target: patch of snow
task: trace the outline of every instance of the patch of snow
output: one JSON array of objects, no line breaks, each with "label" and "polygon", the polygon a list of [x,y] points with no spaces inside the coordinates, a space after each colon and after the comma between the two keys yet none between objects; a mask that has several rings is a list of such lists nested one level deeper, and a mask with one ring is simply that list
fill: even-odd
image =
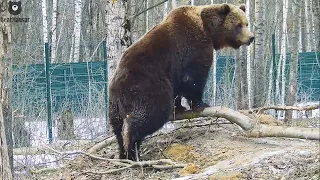
[{"label": "patch of snow", "polygon": [[[101,135],[106,133],[106,122],[104,119],[94,118],[87,119],[83,118],[76,118],[74,121],[74,128],[75,132],[74,133],[76,137],[77,140],[82,139],[93,139]],[[31,146],[40,146],[43,144],[49,144],[48,134],[48,130],[47,121],[26,121],[25,124],[26,129],[30,135],[30,140]],[[53,126],[52,128],[53,142],[58,142],[57,137],[57,126]]]}]

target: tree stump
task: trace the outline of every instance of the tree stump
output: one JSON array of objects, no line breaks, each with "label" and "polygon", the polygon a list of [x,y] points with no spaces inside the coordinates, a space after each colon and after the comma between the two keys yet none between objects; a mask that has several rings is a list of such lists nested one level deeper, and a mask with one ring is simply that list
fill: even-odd
[{"label": "tree stump", "polygon": [[61,140],[66,140],[75,139],[74,128],[74,119],[73,114],[71,110],[72,109],[68,109],[63,111],[61,116],[58,120],[58,138]]},{"label": "tree stump", "polygon": [[25,117],[23,116],[16,116],[18,117],[14,117],[13,124],[13,137],[14,147],[16,148],[25,147],[29,147],[31,146],[30,139],[30,133],[26,130],[25,125]]}]

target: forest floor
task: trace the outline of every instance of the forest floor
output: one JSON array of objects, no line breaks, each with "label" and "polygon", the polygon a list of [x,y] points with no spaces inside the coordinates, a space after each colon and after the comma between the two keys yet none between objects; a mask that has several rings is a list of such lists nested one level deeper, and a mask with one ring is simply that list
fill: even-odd
[{"label": "forest floor", "polygon": [[[60,179],[67,180],[71,179],[82,180],[86,179],[95,180],[102,180],[106,179],[115,180],[155,179],[159,180],[166,179],[174,179],[178,180],[191,179],[220,179],[225,180],[230,179],[234,180],[239,179],[309,179],[320,179],[320,142],[315,140],[310,140],[287,138],[249,138],[245,136],[243,131],[236,125],[230,124],[218,124],[204,127],[197,127],[182,129],[150,138],[144,141],[141,148],[141,160],[155,160],[168,158],[175,162],[188,164],[185,168],[178,168],[162,170],[155,170],[152,168],[132,168],[109,174],[104,174],[105,171],[120,168],[107,161],[94,159],[87,156],[79,156],[73,160],[70,160],[64,167],[54,171],[29,175],[27,179],[41,179],[52,180]],[[105,158],[113,158],[117,157],[117,144],[113,143],[98,154]]]}]

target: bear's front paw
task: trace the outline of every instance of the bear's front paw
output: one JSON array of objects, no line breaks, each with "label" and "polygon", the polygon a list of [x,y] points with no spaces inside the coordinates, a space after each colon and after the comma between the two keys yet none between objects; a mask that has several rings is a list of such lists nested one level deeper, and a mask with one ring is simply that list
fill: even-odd
[{"label": "bear's front paw", "polygon": [[175,107],[175,114],[181,113],[187,110],[184,106],[180,105],[179,107],[179,105]]}]

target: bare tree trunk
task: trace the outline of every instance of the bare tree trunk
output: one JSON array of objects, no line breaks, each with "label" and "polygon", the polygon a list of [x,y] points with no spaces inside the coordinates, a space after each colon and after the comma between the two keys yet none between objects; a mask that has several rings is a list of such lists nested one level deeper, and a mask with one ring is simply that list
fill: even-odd
[{"label": "bare tree trunk", "polygon": [[78,62],[79,60],[80,41],[81,21],[81,0],[75,0],[75,15],[74,20],[75,18],[74,29],[74,47],[73,54],[74,52],[73,58],[73,62]]},{"label": "bare tree trunk", "polygon": [[172,9],[176,8],[177,6],[177,4],[176,0],[172,0],[171,3],[172,1]]},{"label": "bare tree trunk", "polygon": [[[246,76],[247,82],[247,86],[248,100],[248,108],[251,108],[252,106],[252,78],[251,71],[252,73],[251,62],[251,48],[249,47],[247,47],[247,63],[246,61],[247,68],[246,66],[247,72]],[[250,21],[251,23],[250,18],[250,14],[251,10],[250,4],[250,0],[247,0],[246,3],[246,15],[249,23]],[[250,32],[251,30],[250,25],[248,26],[249,30]]]},{"label": "bare tree trunk", "polygon": [[[10,50],[9,45],[10,47],[11,41],[11,33],[10,24],[8,23],[0,22],[0,179],[5,180],[9,180],[13,179],[12,172],[12,159],[11,160],[10,155],[12,152],[12,146],[8,148],[7,139],[11,139],[12,141],[12,132],[7,130],[6,132],[6,129],[11,129],[11,127],[5,127],[5,123],[3,108],[3,103],[7,101],[4,90],[5,70],[4,57],[8,55]],[[7,1],[1,0],[0,1],[0,6],[3,8],[0,8],[0,16],[3,18],[7,18],[9,17],[7,9],[8,6]],[[10,134],[7,133],[10,132]],[[6,123],[9,124],[11,123]]]},{"label": "bare tree trunk", "polygon": [[235,81],[237,89],[237,110],[246,109],[248,109],[247,96],[248,96],[247,89],[248,89],[247,84],[247,64],[246,55],[247,57],[246,51],[247,53],[246,47],[242,46],[237,53],[236,68],[235,67],[236,75],[236,79]]},{"label": "bare tree trunk", "polygon": [[314,51],[319,52],[320,50],[320,19],[319,20],[320,14],[320,4],[319,0],[313,0],[312,3],[312,11],[313,31],[315,43]]},{"label": "bare tree trunk", "polygon": [[310,6],[311,4],[311,0],[306,0],[305,2],[305,6],[306,12],[305,16],[307,20],[307,39],[308,37],[307,46],[307,51],[310,52],[311,52],[311,49],[313,45],[311,44],[313,44],[312,33],[311,34],[312,30],[312,11]]},{"label": "bare tree trunk", "polygon": [[[46,0],[42,0],[41,3],[42,1],[42,23],[43,29],[42,27],[43,31],[43,43],[47,43],[48,41],[48,27],[47,23],[48,25],[47,18],[47,9]],[[43,47],[43,57],[45,57],[45,51]]]},{"label": "bare tree trunk", "polygon": [[[301,2],[302,3],[300,7],[301,10],[300,14],[301,18],[301,48],[302,52],[306,52],[307,50],[307,45],[309,40],[308,37],[306,21],[306,8],[305,10],[306,6],[305,3],[307,3],[307,1],[303,0],[305,1]],[[295,12],[295,15],[299,14],[299,10],[298,12]],[[292,39],[293,41],[295,40],[293,39]],[[294,16],[293,18],[295,18]],[[295,43],[294,41],[293,43]]]},{"label": "bare tree trunk", "polygon": [[240,50],[238,50],[237,52],[236,50],[235,67],[235,77],[236,81],[235,79],[236,95],[236,109],[239,110],[242,108],[242,96],[241,79],[242,81],[241,76],[241,69],[240,65],[241,67],[240,56]]},{"label": "bare tree trunk", "polygon": [[124,21],[122,26],[124,30],[124,33],[121,39],[121,45],[126,48],[128,48],[132,43],[131,35],[132,31],[132,23],[130,19],[129,18],[131,14],[131,0],[122,0],[122,3],[124,7],[125,11],[124,17]]},{"label": "bare tree trunk", "polygon": [[268,105],[270,105],[274,103],[272,100],[272,93],[274,93],[273,90],[273,80],[274,82],[273,75],[274,72],[273,71],[274,66],[273,68],[273,62],[274,61],[270,60],[270,64],[269,73],[268,77],[269,77],[268,87],[268,91],[266,103]]},{"label": "bare tree trunk", "polygon": [[[0,179],[5,180],[11,180],[12,178],[12,174],[10,166],[10,160],[8,154],[8,149],[6,137],[5,131],[3,114],[2,109],[2,103],[0,100]],[[1,84],[3,82],[1,81],[0,81]],[[1,66],[0,68],[2,68]]]},{"label": "bare tree trunk", "polygon": [[[281,64],[281,86],[280,99],[281,105],[284,105],[285,95],[285,86],[286,82],[285,69],[286,63],[287,45],[286,41],[287,35],[287,20],[288,4],[288,0],[284,0],[283,11],[283,22],[282,31],[281,48],[281,56],[280,61],[282,62]],[[279,73],[280,75],[280,72],[278,72]]]},{"label": "bare tree trunk", "polygon": [[[292,42],[293,43],[292,48],[291,65],[290,69],[289,82],[289,89],[287,103],[288,106],[292,106],[294,105],[297,89],[297,77],[298,63],[299,43],[299,20],[297,16],[294,16],[299,13],[299,4],[302,9],[304,7],[303,2],[304,4],[303,0],[299,0],[297,4],[297,2],[293,4],[294,10],[294,15],[292,16],[293,30],[292,28],[293,33]],[[291,123],[292,115],[292,110],[290,110],[286,112],[284,123],[290,124]],[[301,16],[301,21],[302,23],[303,19]]]},{"label": "bare tree trunk", "polygon": [[51,31],[52,35],[51,40],[51,62],[54,63],[56,59],[57,40],[57,12],[58,14],[57,9],[57,0],[53,0],[52,3],[53,8],[52,13],[52,22]]},{"label": "bare tree trunk", "polygon": [[[145,14],[145,33],[148,32],[149,28],[149,11],[146,11]],[[149,0],[145,0],[145,8],[146,10],[149,6]]]},{"label": "bare tree trunk", "polygon": [[[212,71],[212,77],[213,75],[212,79],[213,83],[212,81],[212,94],[211,105],[214,106],[216,105],[216,94],[217,88],[216,75],[217,59],[217,54],[216,50],[213,50],[213,56]],[[211,0],[211,4],[213,4],[213,0]]]},{"label": "bare tree trunk", "polygon": [[[277,19],[279,20],[279,24],[277,32],[277,38],[278,40],[276,46],[277,44],[276,52],[281,52],[282,36],[283,36],[282,31],[283,22],[283,18],[278,18],[283,16],[282,5],[283,7],[283,1],[279,0],[277,0],[276,9],[277,13],[278,11],[276,18]],[[275,102],[273,103],[278,104],[280,101],[280,87],[281,69],[281,65],[282,63],[280,57],[277,62],[276,77],[275,82],[276,80],[275,95]]]},{"label": "bare tree trunk", "polygon": [[216,88],[217,90],[216,74],[217,58],[217,53],[214,49],[213,51],[213,59],[212,70],[213,74],[212,72],[213,80],[212,85],[213,87],[212,98],[211,102],[212,100],[212,106],[215,106],[216,102],[216,90],[217,92]]},{"label": "bare tree trunk", "polygon": [[163,13],[164,11],[163,18],[164,20],[167,16],[168,12],[168,2],[165,2],[164,4],[164,8]]},{"label": "bare tree trunk", "polygon": [[264,57],[265,52],[264,51],[265,47],[264,43],[265,27],[264,6],[264,0],[256,0],[255,3],[255,20],[256,24],[255,33],[255,59],[254,64],[255,74],[254,81],[255,79],[254,88],[254,102],[253,106],[256,107],[262,106],[265,104],[266,96],[265,89],[266,75],[265,66],[266,68]]}]

